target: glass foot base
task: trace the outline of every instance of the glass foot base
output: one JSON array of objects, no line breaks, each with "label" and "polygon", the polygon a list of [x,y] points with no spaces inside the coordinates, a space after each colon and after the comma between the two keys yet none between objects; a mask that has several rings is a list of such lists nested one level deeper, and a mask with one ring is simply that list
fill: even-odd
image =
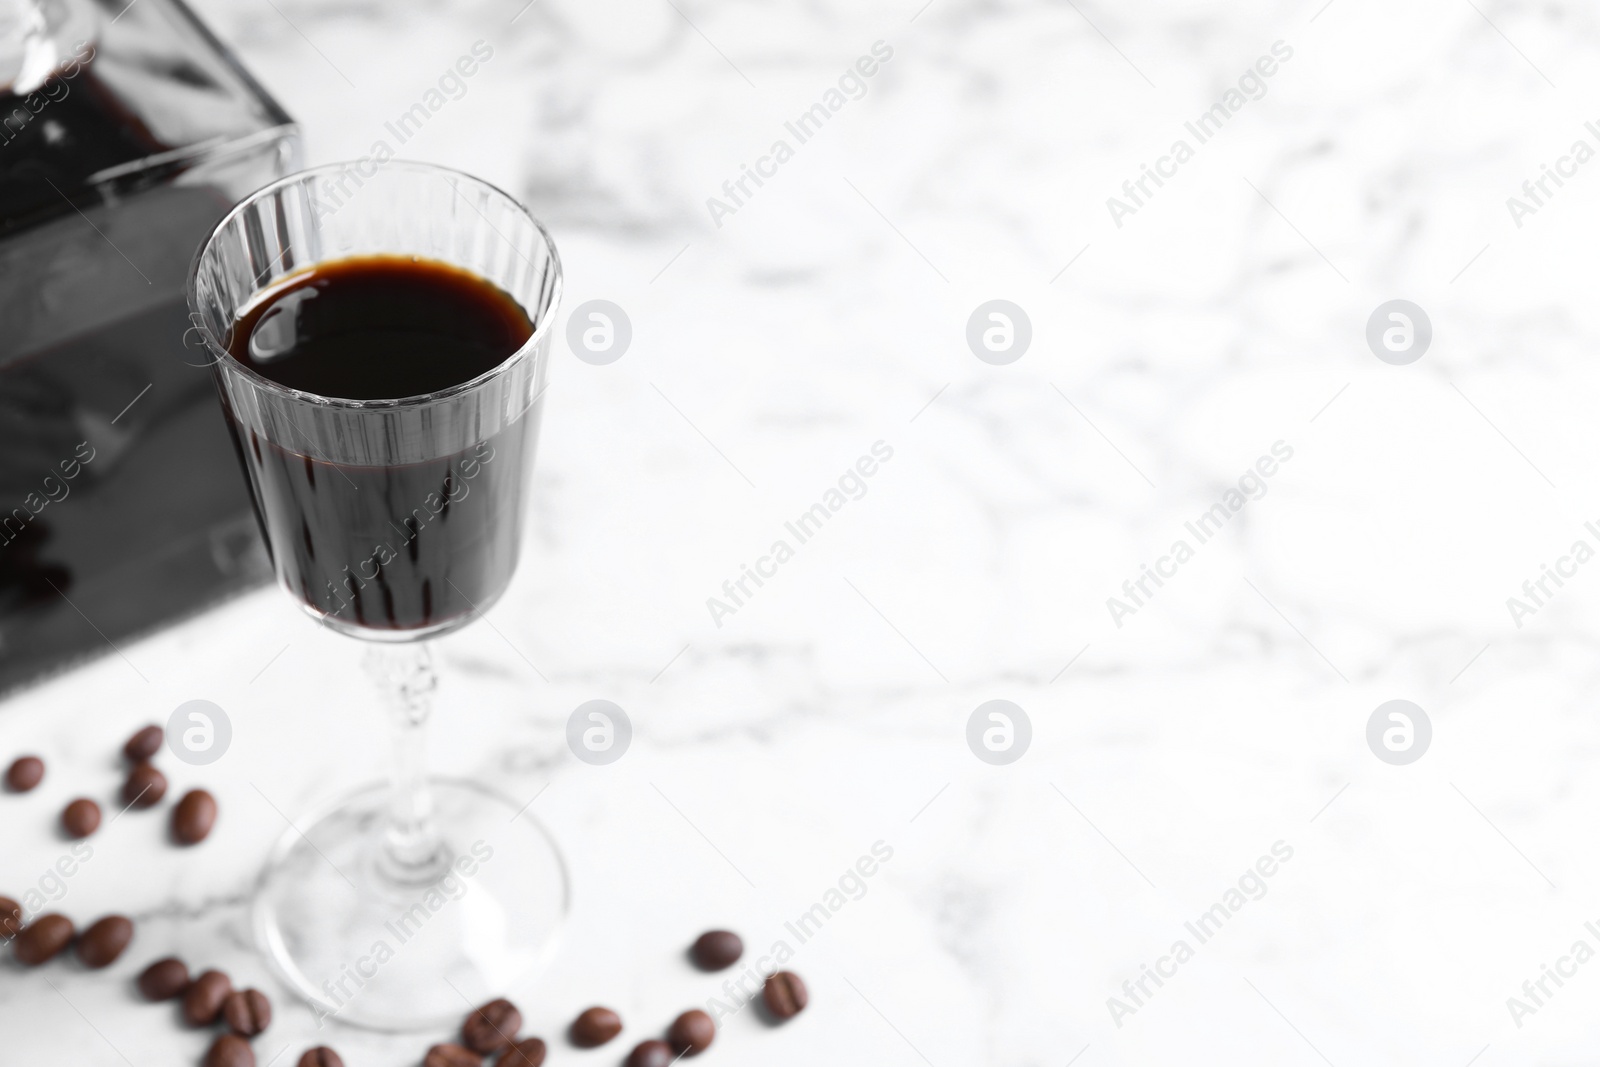
[{"label": "glass foot base", "polygon": [[567,870],[554,841],[541,825],[514,802],[470,781],[431,779],[434,815],[443,846],[436,870],[424,879],[398,878],[383,849],[390,787],[380,784],[362,790],[287,832],[277,845],[262,876],[252,912],[257,941],[279,976],[313,1006],[319,1027],[328,1020],[384,1031],[423,1030],[455,1025],[470,1011],[545,965],[553,953],[570,903]]}]

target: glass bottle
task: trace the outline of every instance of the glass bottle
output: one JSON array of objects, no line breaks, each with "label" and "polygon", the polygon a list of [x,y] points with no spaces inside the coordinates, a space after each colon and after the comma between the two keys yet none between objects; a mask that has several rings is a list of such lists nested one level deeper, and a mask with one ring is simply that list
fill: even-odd
[{"label": "glass bottle", "polygon": [[196,248],[235,201],[298,166],[298,130],[288,116],[180,0],[0,0],[0,689],[10,688],[90,655],[110,653],[141,633],[270,577],[215,396],[208,361],[192,346],[183,285]]}]

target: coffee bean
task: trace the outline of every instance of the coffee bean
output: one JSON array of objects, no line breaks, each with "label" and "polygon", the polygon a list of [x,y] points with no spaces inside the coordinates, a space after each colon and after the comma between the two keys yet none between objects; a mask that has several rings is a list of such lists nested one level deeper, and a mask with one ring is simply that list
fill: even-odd
[{"label": "coffee bean", "polygon": [[40,916],[21,930],[16,936],[13,943],[13,955],[18,962],[26,966],[36,966],[49,960],[64,950],[73,938],[75,931],[72,923],[62,915],[52,913]]},{"label": "coffee bean", "polygon": [[22,928],[22,912],[21,905],[16,901],[6,897],[0,896],[0,939],[10,939]]},{"label": "coffee bean", "polygon": [[78,940],[76,950],[79,958],[86,967],[98,969],[109,965],[119,958],[133,937],[134,927],[130,920],[120,915],[110,915],[98,920],[85,930]]},{"label": "coffee bean", "polygon": [[167,789],[167,780],[162,772],[149,763],[141,763],[132,768],[122,788],[122,800],[125,805],[140,809],[152,807],[164,797]]},{"label": "coffee bean", "polygon": [[208,1051],[203,1061],[203,1067],[255,1067],[256,1063],[255,1055],[249,1043],[239,1036],[232,1034],[223,1034],[217,1038]]},{"label": "coffee bean", "polygon": [[583,1048],[597,1047],[606,1043],[622,1031],[622,1023],[616,1012],[604,1007],[596,1006],[583,1011],[572,1024],[569,1033],[570,1039],[574,1045]]},{"label": "coffee bean", "polygon": [[496,999],[481,1006],[467,1016],[462,1027],[463,1042],[471,1050],[482,1055],[487,1055],[512,1044],[522,1025],[522,1013],[507,999]]},{"label": "coffee bean", "polygon": [[142,728],[132,735],[126,743],[123,750],[125,756],[130,762],[141,763],[150,760],[162,747],[164,740],[164,732],[161,727],[153,724]]},{"label": "coffee bean", "polygon": [[24,756],[16,759],[8,768],[5,778],[7,788],[18,793],[30,791],[38,785],[44,776],[44,763],[36,756]]},{"label": "coffee bean", "polygon": [[186,1022],[195,1027],[211,1025],[221,1013],[224,1001],[233,990],[230,979],[225,973],[215,970],[207,970],[198,976],[185,992],[182,1007],[182,1013]]},{"label": "coffee bean", "polygon": [[302,1054],[296,1067],[344,1067],[342,1059],[335,1051],[330,1048],[320,1046],[308,1050]]},{"label": "coffee bean", "polygon": [[691,956],[697,966],[706,971],[716,971],[726,968],[739,959],[743,950],[742,940],[733,932],[722,930],[713,930],[703,934],[696,940],[691,948]]},{"label": "coffee bean", "polygon": [[663,1040],[647,1040],[636,1046],[626,1059],[624,1067],[670,1067],[675,1058],[670,1045]]},{"label": "coffee bean", "polygon": [[802,980],[792,972],[780,971],[768,977],[763,988],[763,999],[770,1013],[780,1020],[786,1020],[796,1015],[808,1005],[808,991]]},{"label": "coffee bean", "polygon": [[189,987],[189,972],[187,966],[180,960],[174,957],[167,957],[150,964],[138,977],[137,985],[140,992],[148,1001],[159,1002],[171,999],[184,992]]},{"label": "coffee bean", "polygon": [[71,838],[84,838],[94,833],[101,823],[101,812],[99,806],[92,800],[85,798],[79,798],[70,802],[62,812],[61,821],[63,828]]},{"label": "coffee bean", "polygon": [[447,1043],[436,1045],[430,1048],[424,1058],[423,1067],[481,1067],[483,1061],[481,1056],[460,1045]]},{"label": "coffee bean", "polygon": [[702,1010],[692,1009],[678,1016],[668,1029],[668,1039],[675,1050],[682,1054],[692,1056],[704,1051],[711,1045],[715,1035],[715,1024],[709,1015]]},{"label": "coffee bean", "polygon": [[223,1002],[222,1013],[227,1024],[234,1033],[247,1038],[258,1035],[270,1025],[272,1014],[271,1004],[268,998],[255,988],[230,993]]},{"label": "coffee bean", "polygon": [[174,808],[172,815],[172,832],[178,842],[185,845],[194,845],[205,839],[211,831],[217,818],[217,803],[209,792],[197,789],[186,793]]},{"label": "coffee bean", "polygon": [[546,1045],[544,1041],[535,1037],[523,1039],[514,1043],[502,1054],[494,1067],[541,1067],[546,1057]]}]

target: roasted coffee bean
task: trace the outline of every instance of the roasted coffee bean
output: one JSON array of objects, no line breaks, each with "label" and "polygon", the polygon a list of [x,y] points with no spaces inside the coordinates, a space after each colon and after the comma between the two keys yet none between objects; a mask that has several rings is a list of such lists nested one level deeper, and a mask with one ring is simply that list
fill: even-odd
[{"label": "roasted coffee bean", "polygon": [[149,763],[141,763],[132,768],[122,788],[122,800],[125,805],[140,809],[152,807],[164,797],[168,785],[167,780],[162,772]]},{"label": "roasted coffee bean", "polygon": [[481,1006],[467,1016],[462,1027],[463,1043],[471,1050],[482,1055],[487,1055],[510,1045],[515,1040],[522,1025],[522,1014],[508,999],[496,999]]},{"label": "roasted coffee bean", "polygon": [[307,1050],[302,1054],[296,1067],[345,1067],[342,1059],[335,1051],[328,1047],[321,1046]]},{"label": "roasted coffee bean", "polygon": [[447,1043],[435,1045],[429,1049],[423,1060],[423,1067],[481,1067],[483,1060],[481,1056],[460,1045]]},{"label": "roasted coffee bean", "polygon": [[230,1033],[219,1036],[209,1049],[203,1061],[203,1067],[255,1067],[256,1063],[255,1055],[249,1043],[239,1036]]},{"label": "roasted coffee bean", "polygon": [[77,942],[76,951],[82,963],[92,969],[99,969],[109,965],[119,958],[133,937],[134,927],[132,921],[120,915],[110,915],[96,921],[82,933]]},{"label": "roasted coffee bean", "polygon": [[22,912],[21,905],[16,901],[6,897],[0,896],[0,939],[10,939],[22,928]]},{"label": "roasted coffee bean", "polygon": [[763,1000],[771,1014],[780,1020],[786,1020],[796,1015],[806,1007],[808,1002],[808,992],[802,980],[792,972],[781,971],[767,977],[763,989]]},{"label": "roasted coffee bean", "polygon": [[132,735],[126,743],[123,750],[125,757],[134,764],[149,761],[162,747],[164,740],[164,732],[161,727],[153,724],[142,728]]},{"label": "roasted coffee bean", "polygon": [[667,1042],[660,1040],[648,1040],[636,1046],[626,1059],[624,1067],[670,1067],[675,1058],[672,1048]]},{"label": "roasted coffee bean", "polygon": [[537,1036],[520,1040],[511,1045],[496,1062],[495,1067],[541,1067],[546,1057],[546,1043]]},{"label": "roasted coffee bean", "polygon": [[234,1033],[247,1038],[257,1036],[270,1025],[272,1014],[271,1001],[262,993],[254,988],[230,993],[223,1002],[222,1014],[228,1026]]},{"label": "roasted coffee bean", "polygon": [[193,845],[205,839],[211,831],[217,818],[217,803],[209,792],[197,789],[186,793],[174,808],[172,815],[172,834],[178,842],[185,845]]},{"label": "roasted coffee bean", "polygon": [[691,947],[691,956],[697,966],[706,971],[722,970],[738,960],[742,956],[743,947],[742,940],[733,932],[722,930],[713,930],[702,934]]},{"label": "roasted coffee bean", "polygon": [[61,823],[66,833],[72,838],[84,838],[94,833],[101,823],[101,812],[99,806],[92,800],[85,798],[79,798],[70,802],[62,812]]},{"label": "roasted coffee bean", "polygon": [[8,768],[5,778],[7,788],[15,792],[28,792],[37,786],[43,778],[45,769],[42,760],[34,756],[24,756],[16,759]]},{"label": "roasted coffee bean", "polygon": [[151,964],[138,976],[137,985],[140,992],[148,1001],[157,1002],[171,999],[186,991],[189,986],[189,972],[187,966],[180,960],[174,957],[167,957]]},{"label": "roasted coffee bean", "polygon": [[604,1007],[596,1006],[583,1011],[571,1025],[569,1035],[573,1045],[584,1048],[597,1047],[611,1041],[622,1029],[622,1023],[616,1012]]},{"label": "roasted coffee bean", "polygon": [[216,970],[207,970],[198,976],[185,992],[182,1007],[183,1018],[192,1026],[207,1026],[214,1022],[221,1012],[224,1002],[233,989],[230,978],[224,973]]},{"label": "roasted coffee bean", "polygon": [[73,938],[75,931],[72,923],[62,915],[52,913],[40,916],[21,930],[16,936],[13,943],[13,955],[18,962],[28,966],[34,966],[44,963],[64,950]]},{"label": "roasted coffee bean", "polygon": [[692,1056],[704,1051],[711,1045],[715,1035],[715,1024],[709,1015],[702,1010],[692,1009],[678,1016],[668,1029],[668,1039],[675,1050],[682,1054]]}]

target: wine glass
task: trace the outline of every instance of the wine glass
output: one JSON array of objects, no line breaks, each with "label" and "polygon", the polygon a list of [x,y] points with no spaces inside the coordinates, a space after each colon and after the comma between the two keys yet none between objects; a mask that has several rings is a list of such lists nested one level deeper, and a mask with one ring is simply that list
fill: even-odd
[{"label": "wine glass", "polygon": [[[513,197],[482,181],[441,166],[369,159],[291,174],[249,196],[221,221],[195,257],[188,284],[192,345],[209,354],[223,408],[278,579],[318,623],[368,643],[365,666],[387,698],[394,724],[392,780],[359,791],[293,824],[274,849],[259,884],[252,917],[259,942],[282,978],[325,1017],[382,1030],[423,1029],[446,1024],[547,961],[568,908],[567,869],[553,840],[523,806],[477,782],[428,777],[424,729],[436,683],[428,641],[469,624],[503,593],[517,564],[526,480],[532,467],[562,268],[549,234]],[[520,304],[532,331],[515,354],[475,377],[423,395],[358,399],[324,396],[279,384],[229,354],[242,318],[307,270],[369,256],[406,257],[467,272]]]}]

